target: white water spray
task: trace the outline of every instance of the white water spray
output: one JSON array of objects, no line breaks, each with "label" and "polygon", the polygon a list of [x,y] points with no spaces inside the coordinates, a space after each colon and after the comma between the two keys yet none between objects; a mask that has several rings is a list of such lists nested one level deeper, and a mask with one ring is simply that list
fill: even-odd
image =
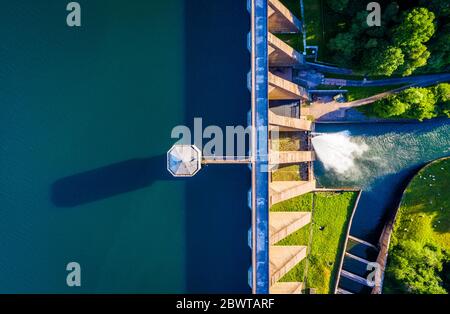
[{"label": "white water spray", "polygon": [[317,156],[327,170],[332,170],[339,174],[344,174],[354,169],[356,159],[361,157],[370,148],[364,143],[357,143],[351,140],[349,132],[345,131],[344,132],[324,134],[318,134],[311,139]]}]

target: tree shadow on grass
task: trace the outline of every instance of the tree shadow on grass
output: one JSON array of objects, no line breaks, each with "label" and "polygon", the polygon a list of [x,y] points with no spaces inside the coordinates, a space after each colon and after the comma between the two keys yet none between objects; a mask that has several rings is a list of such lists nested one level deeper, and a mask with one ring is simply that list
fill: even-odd
[{"label": "tree shadow on grass", "polygon": [[62,178],[54,182],[51,187],[51,201],[57,207],[73,207],[93,202],[147,187],[159,180],[169,180],[174,179],[168,172],[166,166],[166,154],[152,157],[132,159]]}]

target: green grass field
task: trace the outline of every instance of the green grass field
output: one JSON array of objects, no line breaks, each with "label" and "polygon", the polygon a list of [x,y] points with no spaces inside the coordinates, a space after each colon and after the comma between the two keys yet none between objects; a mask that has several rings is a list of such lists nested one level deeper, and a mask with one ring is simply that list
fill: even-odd
[{"label": "green grass field", "polygon": [[392,234],[384,285],[384,293],[448,293],[450,289],[450,168],[450,158],[436,161],[423,168],[412,180],[404,193],[394,226],[394,230]]},{"label": "green grass field", "polygon": [[392,237],[392,245],[397,244],[400,240],[411,239],[423,243],[430,241],[434,242],[447,249],[450,249],[450,159],[445,159],[431,164],[420,171],[416,177],[412,180],[403,197]]},{"label": "green grass field", "polygon": [[[313,223],[301,229],[279,242],[278,245],[306,245],[310,246],[310,252],[307,258],[300,263],[280,280],[285,282],[298,281],[306,283],[305,288],[315,288],[317,293],[327,294],[333,292],[335,282],[340,259],[344,246],[345,237],[349,221],[357,196],[358,192],[318,192],[307,194],[276,205],[272,206],[271,211],[304,211],[311,210],[314,198]],[[310,244],[311,227],[312,229],[312,236]],[[304,273],[307,267],[306,279]]]}]

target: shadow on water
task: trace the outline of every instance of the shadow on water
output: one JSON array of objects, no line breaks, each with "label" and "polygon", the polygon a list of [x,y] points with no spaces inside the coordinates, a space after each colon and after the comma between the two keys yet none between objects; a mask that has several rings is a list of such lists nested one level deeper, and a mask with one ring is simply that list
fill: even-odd
[{"label": "shadow on water", "polygon": [[51,199],[54,205],[58,207],[73,207],[97,201],[150,186],[154,182],[160,180],[173,180],[166,168],[166,155],[160,155],[154,157],[128,160],[99,168],[76,174],[60,179],[53,183],[51,187]]},{"label": "shadow on water", "polygon": [[[204,168],[193,178],[189,179],[186,184],[186,288],[188,293],[251,293],[247,278],[247,271],[251,264],[251,251],[247,244],[248,231],[251,226],[251,212],[247,204],[247,193],[251,186],[250,177],[251,173],[247,166],[212,165]],[[192,131],[193,117],[203,117],[203,129],[210,125],[218,125],[223,131],[227,125],[239,125],[246,126],[247,113],[250,109],[250,94],[247,88],[246,76],[250,68],[250,55],[246,47],[247,34],[250,28],[250,17],[246,9],[246,1],[194,0],[185,0],[185,61],[186,69],[185,83],[186,97],[185,123]]]},{"label": "shadow on water", "polygon": [[250,184],[250,170],[244,166],[227,166],[209,166],[204,169],[188,183],[187,205],[187,235],[186,239],[187,261],[186,267],[187,273],[187,289],[189,293],[249,293],[250,289],[247,283],[247,271],[251,264],[251,251],[247,243],[248,231],[251,225],[251,212],[247,205],[247,194]]}]

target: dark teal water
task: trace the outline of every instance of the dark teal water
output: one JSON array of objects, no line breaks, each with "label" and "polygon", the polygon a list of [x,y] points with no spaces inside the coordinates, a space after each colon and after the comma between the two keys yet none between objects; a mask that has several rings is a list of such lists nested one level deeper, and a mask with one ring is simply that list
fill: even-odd
[{"label": "dark teal water", "polygon": [[385,219],[398,205],[399,199],[410,178],[417,170],[428,162],[438,158],[450,155],[450,119],[435,119],[427,122],[403,123],[321,124],[316,125],[316,132],[330,133],[348,131],[352,142],[362,145],[367,145],[369,149],[360,157],[355,160],[354,167],[347,173],[342,175],[325,169],[320,162],[314,164],[319,184],[326,187],[358,187],[364,190],[356,213],[353,222],[351,234],[376,243],[380,235]]},{"label": "dark teal water", "polygon": [[[249,172],[246,167],[206,168],[193,180],[175,180],[166,173],[165,154],[174,141],[170,136],[172,128],[179,124],[191,124],[193,116],[204,116],[210,124],[237,124],[245,121],[249,103],[245,74],[250,66],[245,44],[249,18],[244,4],[237,6],[235,1],[143,1],[96,0],[80,1],[82,9],[82,28],[68,28],[65,23],[67,1],[37,0],[2,2],[0,37],[0,276],[0,292],[104,293],[113,292],[137,293],[226,292],[248,292],[247,269],[250,265],[250,251],[247,246],[247,231],[250,226],[250,212],[247,207],[246,193],[249,187]],[[81,288],[67,288],[65,266],[73,260],[81,264],[82,284]],[[201,15],[194,13],[201,7]]]}]

